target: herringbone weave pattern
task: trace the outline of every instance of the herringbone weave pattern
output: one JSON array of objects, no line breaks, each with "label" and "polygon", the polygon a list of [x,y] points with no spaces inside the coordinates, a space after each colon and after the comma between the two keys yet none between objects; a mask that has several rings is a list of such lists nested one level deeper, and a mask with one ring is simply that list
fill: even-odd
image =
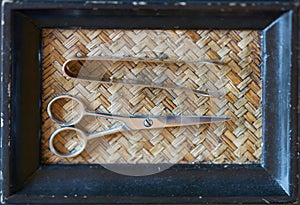
[{"label": "herringbone weave pattern", "polygon": [[[185,163],[260,163],[262,154],[261,107],[261,85],[260,68],[261,60],[260,33],[256,31],[222,30],[75,30],[43,29],[42,91],[42,159],[43,163]],[[49,137],[59,126],[51,121],[46,111],[47,105],[51,99],[60,94],[71,94],[81,99],[89,109],[108,113],[132,115],[136,114],[143,115],[229,115],[233,119],[224,123],[209,124],[193,126],[168,128],[146,131],[124,132],[95,139],[90,141],[85,151],[77,157],[69,159],[60,158],[51,153],[48,146]],[[122,56],[126,55],[137,56],[155,56],[163,52],[171,58],[179,58],[185,60],[195,60],[202,59],[221,60],[225,65],[209,64],[170,64],[166,66],[124,63],[109,70],[104,74],[118,78],[121,67],[127,76],[133,76],[136,80],[155,83],[165,83],[169,85],[178,85],[193,89],[207,90],[224,94],[219,98],[209,98],[195,95],[178,90],[169,90],[84,81],[68,79],[62,74],[62,65],[68,59],[75,56]],[[96,119],[92,117],[85,117],[77,126],[89,133],[93,133],[108,128],[114,124],[113,120]],[[57,112],[67,112],[58,108]]]}]

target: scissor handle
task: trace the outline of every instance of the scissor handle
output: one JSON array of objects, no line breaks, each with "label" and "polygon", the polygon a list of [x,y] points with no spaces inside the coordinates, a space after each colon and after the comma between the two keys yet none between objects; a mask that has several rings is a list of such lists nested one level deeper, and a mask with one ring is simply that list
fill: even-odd
[{"label": "scissor handle", "polygon": [[[85,108],[83,103],[78,99],[70,95],[59,95],[61,96],[57,96],[50,101],[47,108],[47,112],[51,120],[58,124],[62,126],[68,126],[76,124],[81,120],[85,113]],[[64,121],[57,119],[53,113],[52,108],[53,104],[57,102],[58,100],[62,100],[63,99],[70,100],[76,103],[77,103],[77,111],[75,111],[79,114],[76,117],[69,121]]]},{"label": "scissor handle", "polygon": [[[51,152],[60,157],[67,158],[74,157],[80,154],[86,147],[88,139],[85,133],[79,129],[72,127],[64,127],[58,129],[54,132],[52,134],[49,140],[49,147]],[[55,139],[61,134],[64,132],[69,132],[67,131],[71,131],[76,133],[76,141],[73,142],[68,145],[69,141],[68,140],[64,138],[58,142],[55,142]],[[59,150],[59,146],[62,146],[61,150]],[[67,134],[69,137],[68,133]],[[57,143],[58,145],[55,144]]]}]

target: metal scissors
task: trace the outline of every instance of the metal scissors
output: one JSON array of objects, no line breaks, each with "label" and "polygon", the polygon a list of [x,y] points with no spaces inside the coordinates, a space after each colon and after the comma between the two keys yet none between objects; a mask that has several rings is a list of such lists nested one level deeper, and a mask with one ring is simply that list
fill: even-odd
[{"label": "metal scissors", "polygon": [[[73,96],[69,95],[61,95],[52,99],[49,103],[47,108],[47,112],[52,121],[64,127],[62,127],[53,132],[50,138],[49,143],[50,150],[55,154],[60,157],[74,157],[80,154],[86,147],[89,140],[101,137],[123,131],[129,131],[162,128],[180,126],[196,125],[200,124],[226,121],[231,119],[231,117],[223,116],[164,116],[132,115],[128,116],[124,115],[117,115],[108,113],[104,113],[92,111],[87,109],[83,103],[77,98]],[[93,134],[88,134],[80,129],[71,126],[76,124],[85,116],[92,116],[109,119],[112,119],[120,121],[122,125],[104,130]],[[76,118],[66,122],[61,120],[57,119],[52,111],[52,107],[55,102],[62,99],[72,101],[77,104],[77,110],[78,114]],[[54,142],[55,138],[61,133],[66,131],[70,132],[76,132],[77,143],[69,146],[73,148],[68,153],[64,153],[60,151],[55,147]]]}]

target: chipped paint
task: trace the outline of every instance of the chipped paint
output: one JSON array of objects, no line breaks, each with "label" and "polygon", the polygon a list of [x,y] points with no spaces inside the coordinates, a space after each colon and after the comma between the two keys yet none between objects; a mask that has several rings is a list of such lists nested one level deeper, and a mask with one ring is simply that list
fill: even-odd
[{"label": "chipped paint", "polygon": [[267,199],[263,198],[262,197],[262,201],[266,203],[266,204],[270,204],[270,203]]},{"label": "chipped paint", "polygon": [[98,1],[94,0],[96,1],[86,1],[85,4],[120,4],[123,2],[119,1]]},{"label": "chipped paint", "polygon": [[7,93],[9,98],[11,97],[11,83],[9,81],[7,89]]},{"label": "chipped paint", "polygon": [[2,3],[2,5],[9,3],[13,3],[15,1],[11,0],[3,0]]},{"label": "chipped paint", "polygon": [[177,2],[173,5],[178,6],[186,6],[187,4],[187,2]]},{"label": "chipped paint", "polygon": [[1,197],[0,201],[1,199],[1,204],[5,204],[4,198],[3,197],[3,193],[1,189],[0,195]]},{"label": "chipped paint", "polygon": [[147,5],[147,2],[143,1],[134,1],[131,3],[135,6],[140,5],[145,6],[143,5]]},{"label": "chipped paint", "polygon": [[[1,6],[2,4],[2,10],[4,8],[5,4],[9,4],[10,2],[10,4],[14,2],[13,0],[2,0]],[[2,17],[3,17],[3,16],[2,15]]]},{"label": "chipped paint", "polygon": [[1,117],[0,122],[1,120],[0,125],[1,128],[4,127],[4,121],[3,117],[4,115],[1,111]]}]

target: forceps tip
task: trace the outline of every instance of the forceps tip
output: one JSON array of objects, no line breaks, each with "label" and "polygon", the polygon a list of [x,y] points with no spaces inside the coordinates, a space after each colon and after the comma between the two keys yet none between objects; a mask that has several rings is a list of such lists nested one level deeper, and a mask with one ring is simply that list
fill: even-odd
[{"label": "forceps tip", "polygon": [[222,94],[218,93],[214,93],[205,91],[196,90],[192,90],[193,93],[199,95],[203,96],[204,97],[214,98],[218,98],[222,97]]},{"label": "forceps tip", "polygon": [[233,118],[230,116],[213,116],[211,119],[210,117],[211,121],[212,122],[222,122],[231,120]]}]

